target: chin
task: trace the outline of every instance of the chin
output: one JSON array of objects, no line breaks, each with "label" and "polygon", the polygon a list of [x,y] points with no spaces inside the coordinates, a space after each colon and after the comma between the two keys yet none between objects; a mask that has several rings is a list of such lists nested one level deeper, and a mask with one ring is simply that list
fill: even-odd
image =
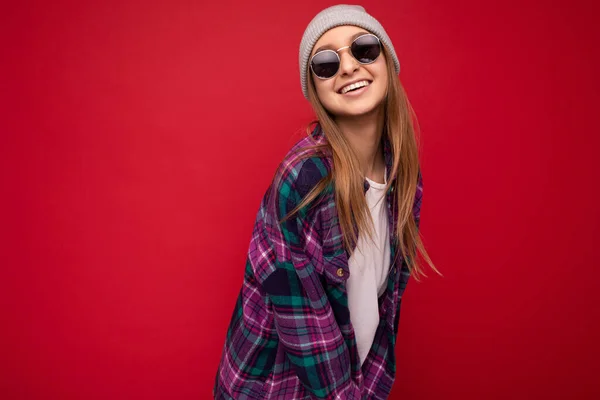
[{"label": "chin", "polygon": [[339,103],[337,102],[330,106],[323,104],[328,111],[335,116],[344,117],[358,117],[369,114],[378,110],[383,103],[383,96],[372,96],[376,98],[368,98],[346,102]]}]

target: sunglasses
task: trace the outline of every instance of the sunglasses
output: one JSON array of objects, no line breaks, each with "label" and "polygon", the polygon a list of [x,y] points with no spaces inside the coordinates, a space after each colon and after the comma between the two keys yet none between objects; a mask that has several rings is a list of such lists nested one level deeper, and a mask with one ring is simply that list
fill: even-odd
[{"label": "sunglasses", "polygon": [[337,50],[322,50],[313,55],[310,61],[310,67],[315,76],[321,79],[330,79],[336,75],[340,66],[340,59],[338,52],[343,49],[349,48],[352,55],[360,64],[366,65],[375,62],[381,53],[381,46],[379,38],[372,34],[365,34],[356,38],[350,46],[345,46]]}]

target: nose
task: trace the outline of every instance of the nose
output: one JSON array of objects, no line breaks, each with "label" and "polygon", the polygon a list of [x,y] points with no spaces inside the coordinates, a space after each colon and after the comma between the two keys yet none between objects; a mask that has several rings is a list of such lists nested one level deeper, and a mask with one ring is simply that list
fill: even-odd
[{"label": "nose", "polygon": [[350,54],[350,50],[348,48],[339,52],[340,62],[340,74],[345,75],[350,75],[354,72],[359,68],[359,64],[355,58]]}]

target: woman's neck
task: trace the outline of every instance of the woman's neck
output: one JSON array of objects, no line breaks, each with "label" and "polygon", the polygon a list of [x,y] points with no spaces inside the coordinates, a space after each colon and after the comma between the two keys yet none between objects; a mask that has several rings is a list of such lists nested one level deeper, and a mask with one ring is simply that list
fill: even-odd
[{"label": "woman's neck", "polygon": [[375,112],[355,118],[337,118],[336,122],[347,139],[358,158],[362,175],[376,182],[384,183],[385,165],[381,138],[384,124],[382,108],[379,112]]}]

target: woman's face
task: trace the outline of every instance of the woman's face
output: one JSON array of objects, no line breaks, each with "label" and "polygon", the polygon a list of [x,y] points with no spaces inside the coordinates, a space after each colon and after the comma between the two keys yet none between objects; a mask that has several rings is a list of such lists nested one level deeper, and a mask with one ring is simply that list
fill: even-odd
[{"label": "woman's face", "polygon": [[[311,71],[317,94],[324,108],[335,116],[350,117],[360,116],[371,112],[381,104],[386,95],[388,82],[386,61],[383,50],[374,63],[368,64],[360,64],[351,54],[349,47],[338,52],[340,59],[340,66],[336,75],[329,79],[320,79]],[[311,53],[311,57],[318,51],[323,48],[334,50],[351,45],[352,41],[360,34],[369,32],[359,27],[346,25],[332,28],[319,38]],[[344,93],[339,92],[347,85],[364,80],[369,81],[368,86],[357,90]]]}]

